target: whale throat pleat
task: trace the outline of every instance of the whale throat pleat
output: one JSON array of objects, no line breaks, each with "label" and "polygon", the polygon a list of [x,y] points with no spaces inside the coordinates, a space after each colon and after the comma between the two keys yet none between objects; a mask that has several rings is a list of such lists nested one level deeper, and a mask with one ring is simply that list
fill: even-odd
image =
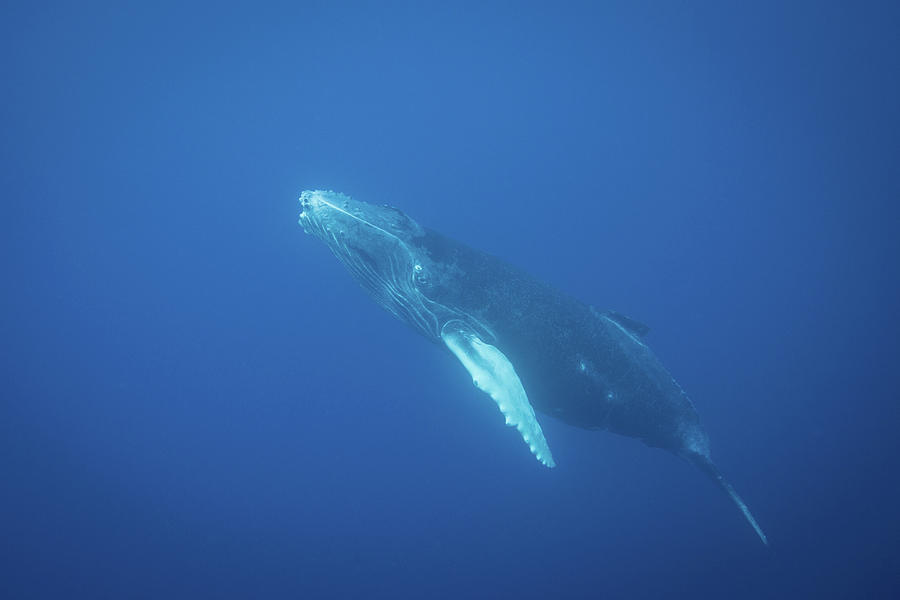
[{"label": "whale throat pleat", "polygon": [[450,321],[441,329],[441,337],[448,348],[460,361],[472,377],[476,386],[491,397],[505,416],[507,425],[516,427],[531,451],[540,462],[551,468],[556,465],[532,406],[511,362],[498,348],[481,340],[474,331],[460,321]]}]

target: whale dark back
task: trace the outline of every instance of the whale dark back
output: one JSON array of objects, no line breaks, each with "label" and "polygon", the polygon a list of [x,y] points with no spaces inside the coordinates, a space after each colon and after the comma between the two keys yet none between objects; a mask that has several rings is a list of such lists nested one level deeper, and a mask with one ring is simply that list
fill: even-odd
[{"label": "whale dark back", "polygon": [[537,279],[504,261],[426,228],[426,234],[415,242],[444,270],[427,281],[421,291],[441,303],[454,306],[490,325],[497,345],[511,358],[535,409],[573,425],[590,429],[602,429],[643,440],[646,444],[679,452],[687,450],[708,454],[708,445],[692,403],[638,335],[643,327],[612,312],[601,312]]}]

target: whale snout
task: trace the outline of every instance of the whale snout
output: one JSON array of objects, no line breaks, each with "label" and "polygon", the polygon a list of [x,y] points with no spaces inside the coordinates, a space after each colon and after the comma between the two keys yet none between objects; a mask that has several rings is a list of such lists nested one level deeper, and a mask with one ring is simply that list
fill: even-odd
[{"label": "whale snout", "polygon": [[317,212],[321,207],[321,203],[315,192],[304,191],[299,198],[299,213],[298,222],[309,234],[311,225],[314,225],[317,216]]},{"label": "whale snout", "polygon": [[335,209],[343,213],[338,206],[341,201],[344,197],[340,194],[319,190],[308,190],[302,192],[299,199],[300,215],[300,223],[321,218],[324,216],[333,214]]},{"label": "whale snout", "polygon": [[314,207],[314,200],[312,196],[304,191],[299,200],[300,214],[301,218],[305,217],[309,217],[309,213],[311,212]]}]

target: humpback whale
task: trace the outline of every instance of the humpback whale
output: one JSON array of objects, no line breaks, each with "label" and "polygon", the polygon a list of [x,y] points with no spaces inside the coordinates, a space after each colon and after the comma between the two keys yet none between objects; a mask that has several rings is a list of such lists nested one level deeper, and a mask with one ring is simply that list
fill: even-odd
[{"label": "humpback whale", "polygon": [[763,543],[768,544],[766,536],[739,495],[711,460],[708,439],[692,402],[646,344],[647,326],[613,310],[598,310],[545,284],[506,262],[458,242],[421,225],[396,208],[365,203],[336,192],[318,190],[301,192],[299,222],[305,231],[323,242],[379,305],[457,358],[479,388],[495,402],[509,425],[516,428],[536,459],[551,469],[556,463],[536,415],[536,411],[581,428],[602,430],[639,439],[650,446],[669,450],[696,466],[731,498]]}]

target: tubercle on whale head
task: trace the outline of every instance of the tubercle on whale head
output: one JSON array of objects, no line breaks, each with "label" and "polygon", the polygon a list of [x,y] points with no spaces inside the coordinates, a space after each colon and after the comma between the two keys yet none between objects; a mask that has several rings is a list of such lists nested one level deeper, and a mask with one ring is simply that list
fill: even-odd
[{"label": "tubercle on whale head", "polygon": [[317,228],[324,225],[323,220],[327,220],[327,216],[330,211],[346,205],[345,198],[342,194],[330,191],[320,190],[307,190],[302,192],[299,198],[299,213],[298,222],[307,233],[315,233]]}]

